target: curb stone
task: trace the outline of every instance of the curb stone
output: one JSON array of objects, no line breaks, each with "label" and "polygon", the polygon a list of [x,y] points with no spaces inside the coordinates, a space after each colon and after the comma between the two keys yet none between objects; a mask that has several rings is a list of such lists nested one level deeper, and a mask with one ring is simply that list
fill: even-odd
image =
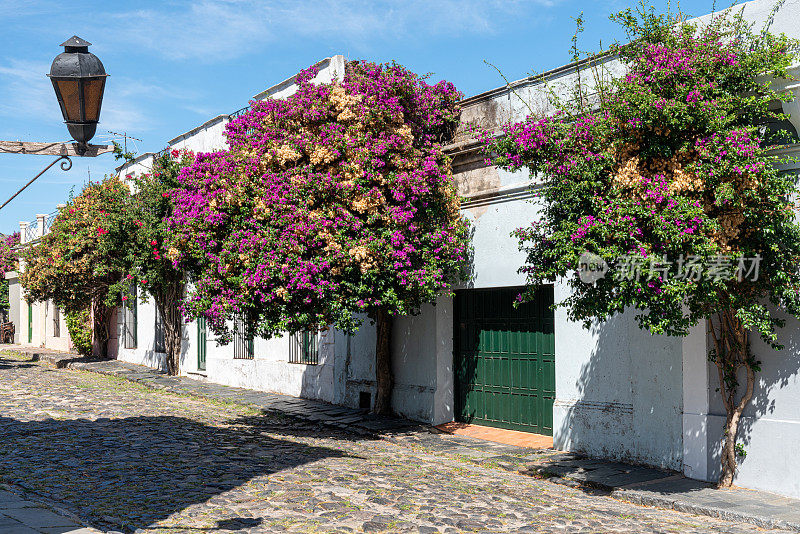
[{"label": "curb stone", "polygon": [[[596,480],[590,480],[565,473],[548,466],[532,464],[518,471],[523,475],[546,478],[549,482],[576,488],[585,488],[600,491],[613,498],[633,504],[674,510],[680,512],[697,515],[702,515],[727,521],[747,523],[765,529],[779,529],[800,532],[800,522],[783,520],[772,517],[743,512],[732,509],[690,502],[682,499],[658,494],[644,490],[626,488]],[[577,455],[567,455],[572,458],[577,458]]]},{"label": "curb stone", "polygon": [[671,509],[681,512],[712,517],[733,522],[749,523],[764,529],[779,529],[800,532],[800,523],[789,521],[784,521],[762,516],[715,507],[696,504],[667,497],[657,497],[635,490],[614,489],[610,492],[610,496],[629,503],[640,505]]}]

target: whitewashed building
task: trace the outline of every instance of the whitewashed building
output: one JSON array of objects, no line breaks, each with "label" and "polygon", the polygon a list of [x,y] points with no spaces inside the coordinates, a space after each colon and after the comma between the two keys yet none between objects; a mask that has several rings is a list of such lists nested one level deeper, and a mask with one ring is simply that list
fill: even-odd
[{"label": "whitewashed building", "polygon": [[[22,345],[55,349],[56,350],[69,351],[74,349],[67,328],[64,313],[52,302],[34,302],[29,304],[25,299],[25,293],[19,283],[19,273],[23,271],[25,267],[24,262],[20,262],[19,271],[6,272],[5,277],[9,284],[9,319],[15,325],[14,342]],[[36,246],[38,240],[48,232],[57,212],[47,214],[37,214],[33,221],[20,221],[19,225],[20,233],[20,247]]]},{"label": "whitewashed building", "polygon": [[[716,371],[706,358],[709,344],[704,323],[697,326],[687,338],[657,337],[639,329],[629,313],[586,330],[567,319],[564,309],[553,312],[548,305],[565,297],[568,287],[561,283],[542,288],[535,302],[514,310],[510,302],[525,282],[518,269],[525,259],[510,232],[535,220],[539,208],[531,202],[531,177],[524,172],[510,173],[486,165],[477,143],[461,134],[449,148],[459,192],[465,199],[461,209],[474,228],[473,278],[468,286],[456,288],[456,298],[441,297],[417,316],[397,318],[393,331],[394,377],[393,409],[406,417],[433,424],[458,420],[553,435],[555,448],[674,469],[696,479],[715,480],[719,470],[719,446],[725,413],[716,391]],[[202,323],[191,322],[183,330],[182,374],[225,384],[302,396],[355,407],[371,407],[375,392],[375,329],[367,324],[353,337],[333,330],[321,335],[295,336],[218,346]],[[747,452],[735,484],[800,498],[800,456],[794,453],[800,440],[800,321],[789,318],[780,338],[787,348],[778,353],[754,339],[752,349],[763,364],[753,401],[743,417],[741,435]],[[577,62],[463,100],[462,122],[477,122],[488,128],[523,119],[531,110],[548,111],[545,86],[567,91],[585,64]],[[117,310],[110,350],[120,360],[157,367],[164,366],[163,336],[152,300]],[[169,141],[169,149],[184,148],[197,152],[225,149],[224,126],[236,113],[216,117]],[[800,39],[800,5],[795,2],[782,6],[775,15],[772,30]],[[345,57],[335,56],[319,62],[318,81],[330,81],[344,74]],[[799,97],[783,107],[793,117],[786,127],[800,132],[800,85],[777,80]],[[759,25],[770,15],[772,0],[756,0],[745,5],[745,16]],[[287,96],[295,90],[293,77],[256,95],[255,99]],[[119,169],[123,175],[148,171],[154,154],[144,154]],[[605,58],[602,66],[609,75],[619,74],[621,67],[613,58]],[[781,151],[800,156],[800,144],[787,144]],[[29,344],[43,340],[35,334]]]}]

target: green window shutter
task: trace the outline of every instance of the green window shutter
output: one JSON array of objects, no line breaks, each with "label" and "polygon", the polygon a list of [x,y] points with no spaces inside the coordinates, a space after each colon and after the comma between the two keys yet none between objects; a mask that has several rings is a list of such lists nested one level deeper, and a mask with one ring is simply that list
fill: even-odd
[{"label": "green window shutter", "polygon": [[197,364],[198,370],[206,370],[206,319],[202,317],[197,320],[197,357],[198,359]]},{"label": "green window shutter", "polygon": [[32,343],[33,337],[33,304],[29,302],[28,307],[28,343]]}]

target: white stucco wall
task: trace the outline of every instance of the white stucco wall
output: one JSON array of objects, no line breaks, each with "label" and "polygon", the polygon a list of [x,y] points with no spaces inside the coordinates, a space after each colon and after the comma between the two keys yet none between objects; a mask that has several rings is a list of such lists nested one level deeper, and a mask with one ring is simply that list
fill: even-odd
[{"label": "white stucco wall", "polygon": [[[590,330],[568,320],[565,309],[559,308],[555,314],[556,350],[556,400],[554,404],[554,444],[558,449],[582,452],[592,456],[611,458],[680,470],[682,464],[682,344],[680,339],[663,336],[653,336],[639,328],[630,312],[592,326]],[[555,302],[568,296],[568,287],[556,283]]]},{"label": "white stucco wall", "polygon": [[[786,319],[786,326],[779,331],[779,342],[786,347],[778,352],[755,336],[751,336],[751,350],[761,365],[761,372],[757,374],[754,397],[745,411],[740,424],[739,439],[748,455],[740,461],[735,483],[742,486],[774,492],[800,499],[800,456],[797,452],[800,441],[800,321],[778,312],[778,316]],[[708,362],[709,414],[707,420],[707,480],[715,480],[719,477],[722,431],[725,421],[725,412],[720,396],[716,392],[719,382],[716,367]],[[739,384],[745,385],[745,374],[740,372]]]},{"label": "white stucco wall", "polygon": [[[417,316],[395,317],[392,333],[392,370],[394,378],[394,386],[392,394],[392,407],[398,414],[408,418],[433,424],[439,424],[453,420],[454,391],[453,384],[453,300],[447,296],[440,296],[434,304],[425,304]],[[336,357],[342,368],[343,378],[335,385],[338,391],[341,387],[340,403],[353,407],[359,407],[359,393],[368,392],[374,405],[376,389],[375,378],[375,327],[366,321],[360,330],[352,336],[336,333],[344,338],[344,342],[336,345]]]}]

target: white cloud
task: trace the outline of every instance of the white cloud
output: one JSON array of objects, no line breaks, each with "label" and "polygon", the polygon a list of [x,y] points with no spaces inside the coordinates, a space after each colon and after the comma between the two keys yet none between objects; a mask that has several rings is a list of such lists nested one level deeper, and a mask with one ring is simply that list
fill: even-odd
[{"label": "white cloud", "polygon": [[172,60],[193,60],[207,63],[221,61],[260,50],[266,45],[287,38],[300,36],[312,38],[331,36],[359,47],[366,39],[412,39],[418,35],[460,35],[496,33],[502,30],[504,20],[532,7],[542,9],[555,5],[559,0],[442,0],[434,2],[426,0],[364,2],[352,0],[293,1],[289,0],[202,0],[190,2],[169,3],[160,8],[141,9],[102,17],[98,28],[106,28],[109,38],[118,39],[139,47],[153,50]]},{"label": "white cloud", "polygon": [[103,108],[101,112],[101,119],[98,129],[98,133],[108,130],[120,132],[139,132],[146,131],[153,128],[153,124],[150,116],[141,111],[128,100],[116,97],[112,93],[103,104]]},{"label": "white cloud", "polygon": [[205,61],[217,61],[235,56],[255,43],[260,45],[268,41],[271,36],[265,33],[258,16],[248,12],[242,2],[219,2],[201,1],[162,10],[145,9],[111,15],[113,22],[110,26],[110,37],[126,41],[133,45],[155,51],[168,58],[178,60],[189,59]]},{"label": "white cloud", "polygon": [[18,117],[21,122],[33,122],[37,121],[56,122],[62,120],[56,97],[50,81],[45,74],[49,72],[50,64],[18,59],[4,59],[0,64],[0,115]]},{"label": "white cloud", "polygon": [[[0,116],[16,118],[22,124],[54,124],[63,121],[52,85],[46,75],[51,65],[44,63],[14,59],[0,60]],[[99,131],[106,129],[116,129],[132,131],[148,130],[152,125],[145,114],[140,109],[138,102],[148,98],[161,99],[174,98],[174,94],[181,94],[186,98],[192,97],[184,92],[171,92],[168,88],[139,81],[120,78],[115,85],[114,91],[107,91],[103,103]]]},{"label": "white cloud", "polygon": [[121,76],[109,78],[104,100],[99,131],[104,130],[135,132],[143,132],[155,128],[153,113],[144,113],[150,103],[158,101],[179,102],[191,102],[198,98],[198,92],[163,84]]}]

